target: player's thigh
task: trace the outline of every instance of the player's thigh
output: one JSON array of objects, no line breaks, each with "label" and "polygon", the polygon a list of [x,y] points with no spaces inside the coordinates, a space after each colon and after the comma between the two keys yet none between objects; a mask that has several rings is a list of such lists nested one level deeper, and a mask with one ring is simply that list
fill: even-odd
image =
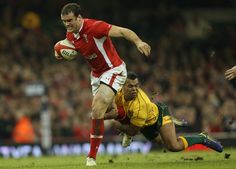
[{"label": "player's thigh", "polygon": [[93,104],[92,102],[93,107],[95,105],[101,104],[101,106],[104,105],[108,106],[105,108],[109,108],[107,107],[112,105],[115,94],[115,93],[111,87],[106,85],[107,84],[100,84],[99,88],[98,88],[97,92],[94,97],[93,100]]},{"label": "player's thigh", "polygon": [[171,115],[170,113],[167,105],[163,103],[158,102],[157,104],[160,114],[162,114],[158,119],[161,124],[161,125],[160,129],[159,129],[163,144],[168,145],[173,144],[173,142],[176,142],[176,133],[174,124],[172,120]]},{"label": "player's thigh", "polygon": [[166,124],[160,128],[160,134],[164,145],[165,144],[167,146],[175,146],[173,145],[177,144],[177,139],[175,127],[173,122],[171,122]]},{"label": "player's thigh", "polygon": [[110,87],[103,84],[101,84],[98,90],[93,99],[92,106],[92,115],[91,113],[92,118],[96,119],[100,119],[104,118],[104,115],[108,108],[111,103],[113,102],[115,94],[111,88]]}]

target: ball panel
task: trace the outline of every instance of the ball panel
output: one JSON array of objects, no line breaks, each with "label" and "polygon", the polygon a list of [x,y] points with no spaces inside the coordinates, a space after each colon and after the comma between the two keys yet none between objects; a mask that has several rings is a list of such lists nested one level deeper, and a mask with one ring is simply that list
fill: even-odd
[{"label": "ball panel", "polygon": [[77,51],[76,51],[73,49],[66,48],[64,49],[60,49],[60,53],[62,56],[64,58],[68,60],[74,59],[77,55],[78,54]]},{"label": "ball panel", "polygon": [[61,40],[55,44],[54,49],[55,53],[55,57],[58,59],[63,59],[63,58],[67,60],[71,60],[77,57],[75,56],[78,56],[78,52],[75,50],[75,46],[66,39],[62,40]]},{"label": "ball panel", "polygon": [[71,42],[66,39],[62,40],[60,42],[61,45],[74,49],[75,49],[75,47]]}]

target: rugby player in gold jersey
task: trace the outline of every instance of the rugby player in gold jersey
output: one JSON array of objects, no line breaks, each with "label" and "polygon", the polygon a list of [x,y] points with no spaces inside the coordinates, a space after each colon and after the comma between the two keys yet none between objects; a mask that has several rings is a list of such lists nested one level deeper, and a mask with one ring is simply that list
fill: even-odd
[{"label": "rugby player in gold jersey", "polygon": [[115,127],[120,131],[125,133],[123,140],[123,146],[126,147],[130,144],[132,137],[136,135],[140,132],[150,141],[155,141],[159,142],[160,138],[165,147],[170,151],[178,152],[183,150],[192,145],[197,144],[201,144],[206,146],[218,152],[223,152],[223,146],[217,141],[211,138],[207,135],[203,133],[198,134],[189,136],[179,136],[177,137],[174,123],[170,113],[167,105],[159,102],[155,103],[150,100],[147,95],[139,86],[139,81],[136,73],[132,72],[128,72],[128,74],[126,82],[122,89],[117,94],[115,98],[115,102],[117,109],[109,110],[105,115],[105,119],[116,119],[114,123]]}]

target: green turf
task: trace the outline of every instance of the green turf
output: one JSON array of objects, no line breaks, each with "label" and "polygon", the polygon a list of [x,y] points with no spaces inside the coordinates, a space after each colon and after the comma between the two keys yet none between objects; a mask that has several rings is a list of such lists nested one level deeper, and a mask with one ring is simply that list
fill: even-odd
[{"label": "green turf", "polygon": [[[96,169],[236,169],[236,150],[228,149],[222,153],[208,152],[183,152],[175,153],[159,151],[150,153],[146,155],[140,154],[128,154],[115,156],[105,155],[99,155],[97,159],[97,164]],[[93,168],[91,167],[85,167],[85,154],[80,156],[54,157],[27,158],[13,159],[0,159],[0,168],[3,169],[74,169]],[[225,153],[230,154],[230,156],[227,160],[225,157]]]}]

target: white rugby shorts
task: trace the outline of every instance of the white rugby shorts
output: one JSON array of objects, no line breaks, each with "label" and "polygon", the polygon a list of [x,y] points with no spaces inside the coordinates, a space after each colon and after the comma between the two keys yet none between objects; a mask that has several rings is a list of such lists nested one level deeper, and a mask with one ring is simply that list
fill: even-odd
[{"label": "white rugby shorts", "polygon": [[126,80],[127,76],[127,72],[125,63],[122,63],[120,66],[116,67],[113,68],[103,73],[100,77],[96,77],[91,74],[91,81],[92,91],[93,97],[96,94],[101,83],[101,82],[104,83],[109,86],[114,90],[117,92],[122,88]]}]

